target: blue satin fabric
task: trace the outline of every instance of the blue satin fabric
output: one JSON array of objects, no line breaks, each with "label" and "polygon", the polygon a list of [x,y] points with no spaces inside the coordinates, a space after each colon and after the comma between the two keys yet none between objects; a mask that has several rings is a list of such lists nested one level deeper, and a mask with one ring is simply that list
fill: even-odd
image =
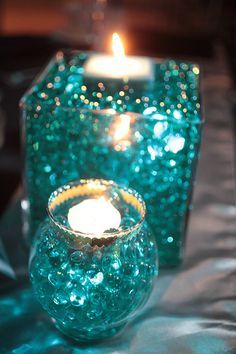
[{"label": "blue satin fabric", "polygon": [[[149,302],[139,315],[123,332],[120,336],[105,342],[88,345],[79,345],[60,335],[46,314],[37,303],[29,287],[3,293],[0,298],[0,353],[24,354],[33,353],[77,354],[81,353],[96,354],[140,354],[144,353],[159,354],[189,354],[236,353],[236,236],[235,176],[233,174],[233,150],[232,113],[230,105],[230,85],[229,75],[220,55],[216,61],[203,63],[203,94],[206,122],[204,128],[200,159],[194,196],[194,208],[191,215],[187,238],[185,260],[180,268],[170,271],[162,271]],[[23,270],[18,268],[17,273],[20,274]]]}]

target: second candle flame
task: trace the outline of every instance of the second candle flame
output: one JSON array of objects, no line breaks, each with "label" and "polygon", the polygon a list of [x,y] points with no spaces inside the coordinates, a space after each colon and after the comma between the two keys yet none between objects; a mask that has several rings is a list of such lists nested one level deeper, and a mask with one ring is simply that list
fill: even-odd
[{"label": "second candle flame", "polygon": [[117,34],[119,33],[113,33],[112,38],[112,47],[114,56],[118,59],[123,59],[125,57],[125,53],[123,45],[119,35]]}]

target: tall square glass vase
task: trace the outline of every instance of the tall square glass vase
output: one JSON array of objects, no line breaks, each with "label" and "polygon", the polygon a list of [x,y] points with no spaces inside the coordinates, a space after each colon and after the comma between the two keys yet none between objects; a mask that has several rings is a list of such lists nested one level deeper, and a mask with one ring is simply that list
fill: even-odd
[{"label": "tall square glass vase", "polygon": [[110,179],[134,188],[143,196],[147,206],[147,220],[157,241],[161,266],[174,266],[179,264],[182,259],[185,234],[200,141],[202,121],[200,111],[199,86],[199,67],[191,63],[178,62],[173,60],[157,60],[146,58],[150,68],[148,76],[139,78],[120,78],[97,77],[88,72],[88,62],[95,55],[91,53],[71,52],[67,53],[58,52],[21,101],[23,135],[25,154],[25,176],[24,180],[25,192],[23,203],[24,225],[29,239],[45,216],[45,208],[49,195],[58,187],[72,180],[84,178],[97,178]]}]

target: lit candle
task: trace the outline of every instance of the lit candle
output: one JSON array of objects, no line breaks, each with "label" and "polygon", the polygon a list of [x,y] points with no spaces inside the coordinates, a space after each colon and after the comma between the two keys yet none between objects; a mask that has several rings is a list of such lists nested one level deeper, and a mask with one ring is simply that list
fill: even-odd
[{"label": "lit candle", "polygon": [[114,55],[98,54],[92,54],[86,62],[84,66],[84,76],[90,77],[105,78],[121,79],[144,80],[149,80],[153,79],[153,63],[151,59],[145,57],[129,56],[125,56],[124,48],[118,34],[114,32],[112,42],[112,46]]},{"label": "lit candle", "polygon": [[74,231],[78,231],[87,234],[96,235],[96,237],[101,236],[105,238],[106,234],[102,234],[107,230],[112,229],[118,229],[120,225],[121,221],[121,216],[119,211],[108,201],[103,197],[96,199],[87,199],[77,204],[69,209],[68,216],[68,222],[70,226]]}]

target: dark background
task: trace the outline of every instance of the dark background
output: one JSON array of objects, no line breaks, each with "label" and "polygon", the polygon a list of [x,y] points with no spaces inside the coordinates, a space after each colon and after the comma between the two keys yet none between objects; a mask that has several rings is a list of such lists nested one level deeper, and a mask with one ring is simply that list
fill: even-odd
[{"label": "dark background", "polygon": [[[196,61],[205,58],[210,60],[214,57],[217,47],[221,46],[225,50],[234,86],[236,82],[236,0],[190,0],[186,1],[176,0],[92,0],[80,0],[76,1],[60,0],[0,0],[0,184],[1,188],[0,209],[0,217],[9,204],[19,185],[22,166],[20,150],[20,119],[18,105],[19,100],[35,76],[46,63],[52,54],[59,48],[72,47],[82,49],[107,50],[110,38],[113,31],[121,32],[125,40],[126,53],[165,57],[172,57],[185,58]],[[236,103],[235,95],[232,94],[232,103]],[[93,34],[92,39],[87,39],[87,34]]]}]

